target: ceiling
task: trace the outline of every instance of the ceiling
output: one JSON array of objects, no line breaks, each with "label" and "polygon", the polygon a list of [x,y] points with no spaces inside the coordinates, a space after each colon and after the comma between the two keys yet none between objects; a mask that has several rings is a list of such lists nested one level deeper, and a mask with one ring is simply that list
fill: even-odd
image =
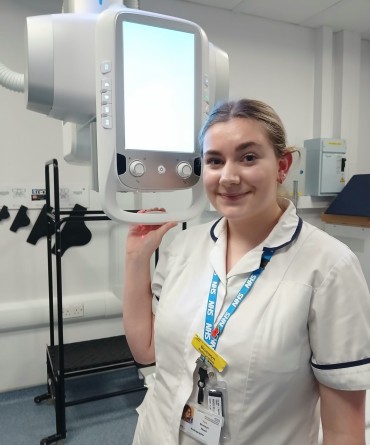
[{"label": "ceiling", "polygon": [[237,13],[241,13],[284,22],[292,24],[315,28],[323,26],[328,26],[335,32],[344,30],[357,32],[360,33],[363,39],[370,40],[370,0],[184,0],[190,2],[220,8]]}]

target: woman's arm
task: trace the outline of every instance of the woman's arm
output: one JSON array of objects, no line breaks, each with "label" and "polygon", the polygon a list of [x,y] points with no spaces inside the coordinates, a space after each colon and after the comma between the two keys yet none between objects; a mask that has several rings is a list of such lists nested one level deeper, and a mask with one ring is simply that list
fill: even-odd
[{"label": "woman's arm", "polygon": [[154,252],[158,248],[165,233],[177,224],[175,223],[167,223],[160,226],[156,225],[140,225],[131,227],[126,241],[125,272],[123,298],[123,319],[125,334],[131,351],[136,361],[142,364],[149,364],[155,362],[155,358],[153,338],[154,317],[152,313],[152,302],[150,260]]},{"label": "woman's arm", "polygon": [[321,417],[323,432],[323,445],[365,445],[365,409],[366,391],[347,391],[332,389],[319,383]]},{"label": "woman's arm", "polygon": [[155,362],[155,358],[153,340],[153,333],[154,317],[152,313],[152,301],[150,271],[150,258],[144,258],[134,254],[126,254],[125,265],[124,291],[123,306],[123,321],[125,334],[131,351],[136,361],[141,364],[149,364]]}]

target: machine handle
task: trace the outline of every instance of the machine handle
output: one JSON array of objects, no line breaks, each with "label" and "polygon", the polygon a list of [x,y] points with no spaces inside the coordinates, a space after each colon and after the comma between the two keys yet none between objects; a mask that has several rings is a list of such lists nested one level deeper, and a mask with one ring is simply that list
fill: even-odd
[{"label": "machine handle", "polygon": [[[199,215],[205,208],[207,201],[201,179],[192,189],[193,195],[193,200],[191,206],[182,210],[154,213],[150,212],[146,213],[134,213],[126,211],[120,208],[117,202],[116,191],[116,176],[113,174],[107,174],[105,178],[105,183],[101,184],[101,178],[99,178],[99,186],[101,198],[101,205],[106,215],[111,219],[117,222],[124,223],[149,225],[154,224],[162,224],[168,222],[180,222],[187,221]],[[113,163],[111,165],[111,173],[113,170]],[[112,157],[112,163],[114,162],[114,157]]]}]

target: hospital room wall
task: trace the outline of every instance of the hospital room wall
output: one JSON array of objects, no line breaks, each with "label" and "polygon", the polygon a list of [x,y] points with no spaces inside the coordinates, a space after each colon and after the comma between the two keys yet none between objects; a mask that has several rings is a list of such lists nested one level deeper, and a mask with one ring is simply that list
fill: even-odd
[{"label": "hospital room wall", "polygon": [[[323,137],[343,136],[331,134],[336,120],[343,119],[343,103],[339,117],[333,113],[335,90],[334,62],[316,72],[319,49],[328,46],[330,55],[330,32],[323,38],[314,30],[229,12],[174,0],[141,0],[141,8],[147,10],[189,19],[201,25],[212,42],[229,53],[230,61],[230,98],[249,97],[261,99],[273,105],[286,124],[289,142],[301,148],[304,139],[318,136],[317,128],[321,127]],[[0,391],[29,386],[46,382],[45,346],[48,342],[47,303],[46,240],[42,237],[35,246],[25,242],[40,211],[30,204],[28,214],[32,224],[13,233],[9,230],[18,210],[10,210],[10,218],[0,221]],[[111,223],[88,223],[93,238],[88,245],[67,250],[63,257],[63,290],[67,303],[84,303],[86,317],[80,322],[65,323],[65,341],[74,341],[121,334],[122,330],[120,311],[120,288],[122,280],[122,256],[126,227]],[[25,109],[23,95],[0,88],[0,191],[12,187],[44,187],[44,162],[57,157],[60,167],[61,186],[79,189],[89,187],[89,168],[67,165],[62,159],[61,123]],[[57,0],[45,2],[41,0],[2,0],[0,8],[0,61],[16,71],[25,72],[24,43],[24,21],[26,16],[60,12],[62,2]],[[345,34],[342,42],[355,41],[357,58],[352,63],[360,78],[353,82],[348,73],[342,78],[342,86],[349,98],[352,89],[357,101],[359,119],[353,119],[346,114],[355,133],[351,137],[359,143],[352,147],[354,163],[352,172],[367,172],[366,166],[370,166],[370,156],[366,144],[369,139],[370,67],[369,42],[358,42]],[[88,206],[94,210],[99,207],[98,197],[92,191],[88,196]],[[325,86],[329,85],[332,94],[317,94],[317,78]],[[315,209],[306,209],[308,218],[317,224],[321,224]],[[339,62],[346,68],[348,56],[344,45]],[[317,107],[323,115],[317,123]],[[203,220],[215,216],[209,213],[203,215]],[[0,193],[0,208],[4,205]],[[129,208],[133,203],[127,200],[126,204]]]}]

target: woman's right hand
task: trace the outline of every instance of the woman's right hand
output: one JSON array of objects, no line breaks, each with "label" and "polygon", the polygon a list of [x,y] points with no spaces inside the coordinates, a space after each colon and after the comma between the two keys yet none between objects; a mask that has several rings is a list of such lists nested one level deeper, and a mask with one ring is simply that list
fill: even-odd
[{"label": "woman's right hand", "polygon": [[[159,246],[163,237],[169,230],[178,224],[175,222],[167,222],[167,223],[156,225],[145,225],[147,224],[132,225],[129,230],[126,242],[126,255],[144,256],[150,258],[155,251]],[[151,208],[153,209],[141,210],[137,213],[165,212],[165,209],[161,208]]]}]

